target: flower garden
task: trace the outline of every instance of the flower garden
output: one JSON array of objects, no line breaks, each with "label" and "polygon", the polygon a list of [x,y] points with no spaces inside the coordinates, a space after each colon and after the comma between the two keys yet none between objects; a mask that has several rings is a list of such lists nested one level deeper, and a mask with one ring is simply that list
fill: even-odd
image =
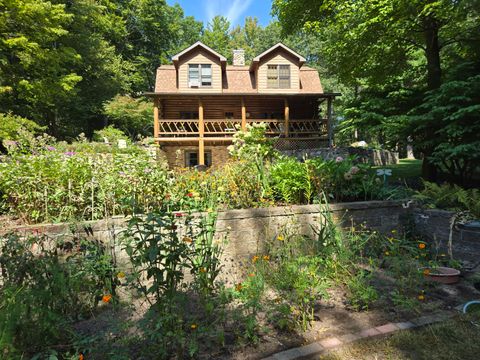
[{"label": "flower garden", "polygon": [[[444,265],[460,269],[463,264],[414,233],[414,226],[405,221],[388,233],[379,232],[365,223],[340,226],[328,209],[329,203],[416,198],[425,205],[438,205],[437,191],[427,184],[424,192],[418,192],[379,177],[370,165],[357,163],[356,158],[312,159],[298,160],[278,154],[265,136],[265,126],[256,126],[237,133],[230,149],[233,161],[221,167],[202,172],[191,169],[169,170],[143,149],[130,144],[125,150],[81,139],[71,144],[59,142],[48,136],[35,137],[25,133],[18,141],[5,143],[8,152],[0,162],[0,209],[5,226],[1,233],[0,266],[2,273],[0,317],[0,349],[5,359],[29,358],[42,359],[116,359],[261,358],[281,350],[320,339],[324,328],[340,336],[342,330],[403,320],[415,316],[449,310],[455,304],[474,296],[478,273],[464,280],[463,287],[453,294],[428,279],[431,269]],[[230,209],[265,208],[309,204],[319,207],[310,236],[298,233],[294,217],[276,228],[254,255],[243,258],[228,258],[224,248],[229,241],[229,232],[218,233],[216,226],[219,214]],[[121,232],[112,232],[109,242],[98,240],[92,228],[92,221],[123,216],[127,224]],[[443,190],[452,197],[446,202],[477,216],[476,191],[465,193]],[[73,230],[67,238],[35,230],[41,223],[68,223]],[[27,233],[8,231],[16,225],[30,225]]]}]

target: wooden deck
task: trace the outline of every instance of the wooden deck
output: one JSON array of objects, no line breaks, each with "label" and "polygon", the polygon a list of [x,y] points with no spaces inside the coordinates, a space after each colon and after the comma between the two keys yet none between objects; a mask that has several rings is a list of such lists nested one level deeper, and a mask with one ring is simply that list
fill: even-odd
[{"label": "wooden deck", "polygon": [[[256,124],[265,123],[267,126],[266,134],[270,137],[277,138],[302,139],[321,138],[326,138],[328,134],[327,123],[327,119],[289,119],[288,121],[281,119],[247,119],[244,124]],[[156,132],[158,141],[177,141],[197,139],[200,135],[200,129],[201,125],[199,119],[160,119],[158,122],[158,129]],[[210,137],[218,142],[218,139],[230,141],[237,130],[243,128],[241,119],[203,119],[203,136],[207,141]]]}]

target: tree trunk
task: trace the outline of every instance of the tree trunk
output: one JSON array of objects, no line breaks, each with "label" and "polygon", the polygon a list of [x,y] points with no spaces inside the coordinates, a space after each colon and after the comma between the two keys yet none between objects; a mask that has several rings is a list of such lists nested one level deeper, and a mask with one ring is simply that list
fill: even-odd
[{"label": "tree trunk", "polygon": [[[439,24],[433,16],[427,16],[424,20],[425,31],[424,32],[425,40],[426,44],[425,51],[427,62],[427,84],[429,90],[434,90],[439,88],[441,84],[441,73],[440,50],[439,37],[438,39]],[[424,157],[422,165],[422,175],[425,180],[433,182],[437,180],[437,168],[429,159],[433,151],[433,147],[429,149],[425,149],[424,153]],[[428,126],[425,134],[427,138],[432,138],[435,136],[434,129],[430,126]]]}]

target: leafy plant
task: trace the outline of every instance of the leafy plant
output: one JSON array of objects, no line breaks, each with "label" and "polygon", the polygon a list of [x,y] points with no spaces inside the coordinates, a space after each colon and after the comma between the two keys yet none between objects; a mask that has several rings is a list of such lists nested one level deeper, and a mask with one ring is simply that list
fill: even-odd
[{"label": "leafy plant", "polygon": [[[116,274],[116,265],[104,246],[94,240],[74,238],[73,243],[58,242],[43,236],[32,236],[24,239],[13,233],[0,238],[1,253],[0,262],[2,277],[0,308],[0,349],[4,355],[13,358],[22,354],[42,353],[51,347],[60,344],[70,344],[73,337],[72,325],[74,321],[90,314],[104,295],[109,303],[113,295],[115,285],[112,281],[112,274]],[[65,350],[70,350],[68,345]]]}]

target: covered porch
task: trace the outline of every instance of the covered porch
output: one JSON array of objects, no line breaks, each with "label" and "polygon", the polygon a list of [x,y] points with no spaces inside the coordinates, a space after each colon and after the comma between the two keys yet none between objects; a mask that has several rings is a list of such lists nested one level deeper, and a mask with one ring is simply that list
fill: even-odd
[{"label": "covered porch", "polygon": [[239,129],[246,130],[247,124],[262,123],[267,123],[267,135],[276,139],[276,146],[280,148],[292,148],[301,143],[310,144],[309,147],[332,145],[333,139],[331,126],[333,113],[333,100],[337,94],[299,94],[285,96],[260,94],[232,95],[190,95],[176,94],[160,95],[154,94],[154,140],[161,145],[173,145],[198,146],[198,165],[205,165],[205,144],[216,145],[225,145],[232,142],[234,133]]}]

